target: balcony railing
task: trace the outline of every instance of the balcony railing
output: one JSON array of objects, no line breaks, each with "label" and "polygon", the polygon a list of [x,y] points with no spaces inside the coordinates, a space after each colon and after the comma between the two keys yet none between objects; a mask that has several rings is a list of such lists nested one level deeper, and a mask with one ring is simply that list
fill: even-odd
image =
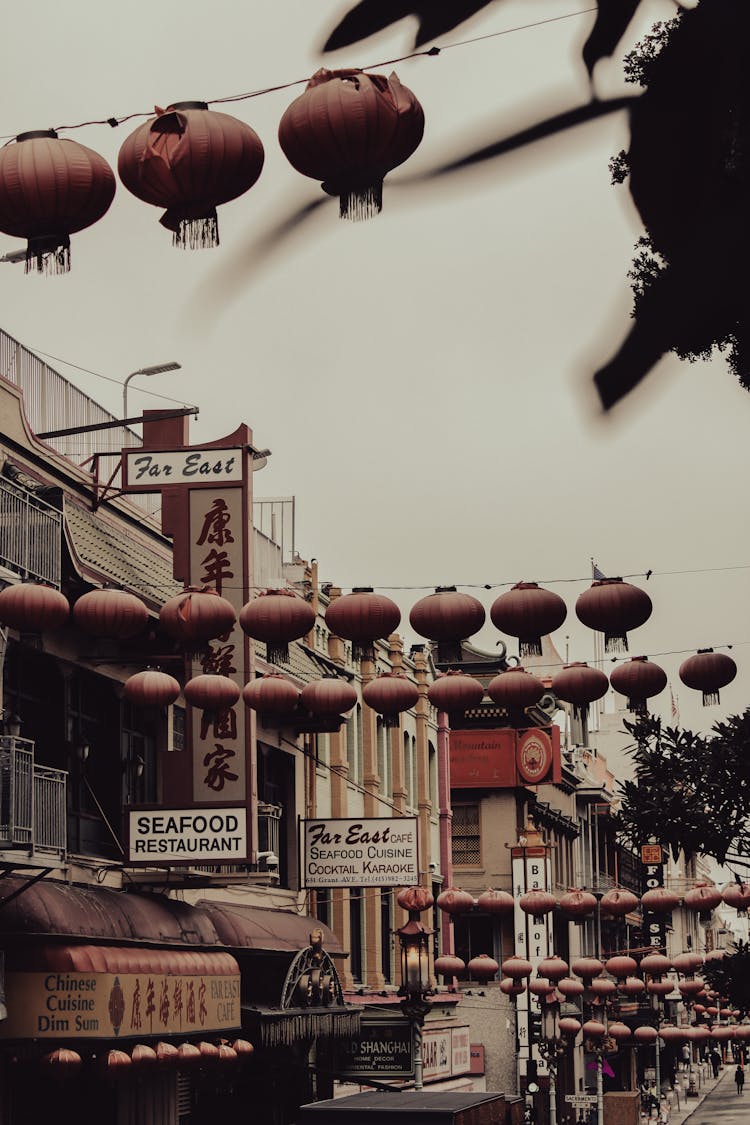
[{"label": "balcony railing", "polygon": [[23,578],[40,580],[59,587],[61,575],[62,513],[24,489],[0,482],[0,563]]},{"label": "balcony railing", "polygon": [[66,801],[67,772],[36,764],[34,760],[34,744],[28,740],[10,736],[0,736],[0,850],[22,850],[30,855],[53,856],[61,860],[65,859],[67,840]]}]

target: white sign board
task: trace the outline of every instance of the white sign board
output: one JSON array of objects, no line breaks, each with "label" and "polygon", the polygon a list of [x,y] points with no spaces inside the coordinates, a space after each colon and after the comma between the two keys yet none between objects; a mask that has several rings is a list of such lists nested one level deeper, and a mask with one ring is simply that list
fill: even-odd
[{"label": "white sign board", "polygon": [[417,848],[418,822],[416,817],[395,818],[321,819],[301,821],[302,886],[309,888],[328,887],[403,886],[419,883],[419,870]]},{"label": "white sign board", "polygon": [[591,1107],[596,1104],[597,1100],[596,1095],[569,1094],[565,1096],[565,1101],[575,1109],[586,1109]]},{"label": "white sign board", "polygon": [[144,450],[140,448],[123,452],[123,491],[146,490],[155,491],[167,486],[183,484],[191,485],[233,483],[241,483],[243,478],[243,450],[239,448],[218,448],[212,449],[187,449],[171,451]]},{"label": "white sign board", "polygon": [[246,809],[242,807],[227,807],[209,806],[205,808],[175,809],[150,809],[138,808],[129,810],[128,863],[159,865],[166,864],[201,864],[223,862],[239,862],[247,858],[247,840]]}]

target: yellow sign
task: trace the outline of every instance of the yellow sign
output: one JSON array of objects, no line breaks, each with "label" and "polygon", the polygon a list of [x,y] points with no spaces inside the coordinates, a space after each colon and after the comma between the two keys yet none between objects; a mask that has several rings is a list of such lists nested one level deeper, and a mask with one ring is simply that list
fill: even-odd
[{"label": "yellow sign", "polygon": [[191,1035],[236,1029],[240,1024],[240,975],[184,975],[139,973],[9,972],[6,977],[8,1019],[0,1023],[0,1038],[78,1038],[147,1037],[173,1035]]}]

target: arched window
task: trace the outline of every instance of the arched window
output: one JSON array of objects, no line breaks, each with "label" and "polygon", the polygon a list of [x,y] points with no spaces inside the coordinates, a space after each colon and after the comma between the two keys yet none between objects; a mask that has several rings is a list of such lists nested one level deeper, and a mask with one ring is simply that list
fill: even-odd
[{"label": "arched window", "polygon": [[355,712],[356,726],[356,740],[357,744],[356,755],[357,759],[356,770],[356,779],[361,784],[364,778],[364,752],[362,722],[362,710],[361,705],[357,703]]},{"label": "arched window", "polygon": [[386,732],[380,716],[377,716],[376,725],[377,765],[380,782],[380,792],[382,796],[390,798],[392,794],[390,763],[388,758]]},{"label": "arched window", "polygon": [[349,780],[357,781],[357,755],[356,732],[356,721],[353,715],[350,715],[346,722],[346,746]]},{"label": "arched window", "polygon": [[438,789],[437,764],[437,756],[434,744],[430,741],[428,745],[429,792],[432,809],[432,816],[437,815],[439,810]]},{"label": "arched window", "polygon": [[410,738],[407,732],[403,733],[403,761],[404,777],[406,796],[406,803],[409,808],[413,808],[414,803],[413,780],[412,753],[412,747]]}]

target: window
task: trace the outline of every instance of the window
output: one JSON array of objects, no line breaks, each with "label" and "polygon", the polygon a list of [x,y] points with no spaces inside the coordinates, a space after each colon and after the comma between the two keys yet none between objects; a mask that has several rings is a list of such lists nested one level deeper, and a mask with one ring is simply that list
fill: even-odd
[{"label": "window", "polygon": [[362,981],[362,900],[363,890],[359,888],[352,888],[350,892],[349,906],[350,922],[350,971],[355,981]]},{"label": "window", "polygon": [[460,804],[455,806],[453,811],[452,832],[453,863],[457,866],[479,866],[481,862],[480,817],[480,804]]},{"label": "window", "polygon": [[439,810],[437,771],[437,757],[436,750],[432,742],[428,742],[428,749],[429,787],[429,794],[432,807],[432,815],[436,816]]},{"label": "window", "polygon": [[392,892],[384,889],[381,893],[381,969],[385,982],[390,983],[392,979],[392,948],[393,944],[392,921]]},{"label": "window", "polygon": [[346,726],[346,748],[348,768],[348,776],[351,781],[357,781],[357,753],[355,720],[352,715],[347,719]]},{"label": "window", "polygon": [[386,730],[383,725],[382,718],[378,715],[376,726],[377,765],[380,782],[380,794],[388,799],[392,796],[391,775]]},{"label": "window", "polygon": [[330,888],[320,888],[315,891],[316,899],[316,906],[315,915],[318,920],[325,925],[330,926],[331,922],[331,893]]},{"label": "window", "polygon": [[403,757],[404,785],[406,793],[406,804],[409,808],[413,807],[414,802],[413,785],[413,773],[412,764],[411,745],[408,733],[403,732]]}]

